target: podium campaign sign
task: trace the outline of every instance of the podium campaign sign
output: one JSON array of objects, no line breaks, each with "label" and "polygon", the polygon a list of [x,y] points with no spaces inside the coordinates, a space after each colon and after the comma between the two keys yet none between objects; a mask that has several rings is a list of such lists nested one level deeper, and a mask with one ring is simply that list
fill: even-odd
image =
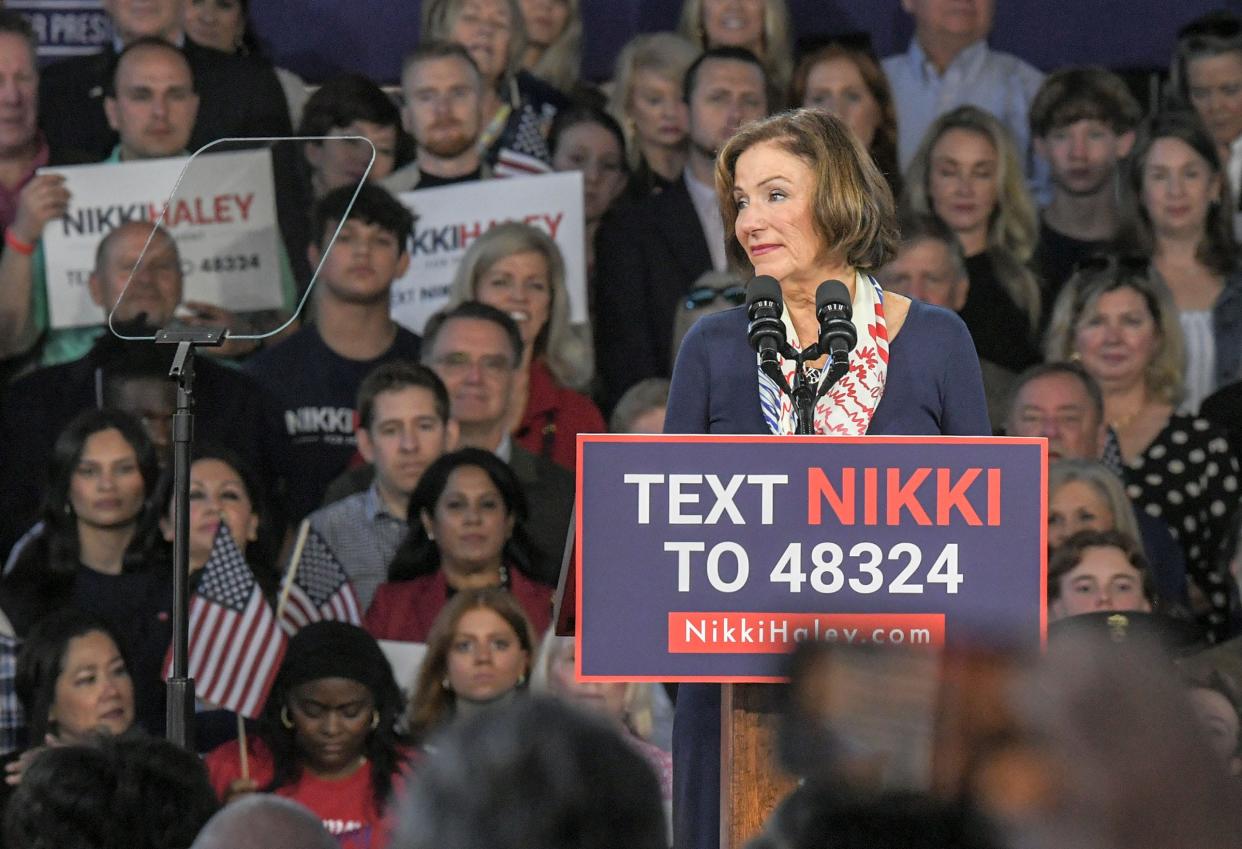
[{"label": "podium campaign sign", "polygon": [[781,680],[782,658],[798,641],[818,639],[858,645],[932,646],[972,642],[1039,649],[1046,635],[1046,442],[1040,439],[964,437],[586,436],[579,436],[577,528],[578,675],[587,680],[758,682]]},{"label": "podium campaign sign", "polygon": [[410,261],[407,273],[395,281],[391,293],[391,313],[394,320],[416,333],[421,333],[427,318],[447,305],[450,288],[463,255],[474,241],[497,224],[507,221],[520,221],[545,231],[557,245],[564,260],[571,324],[587,322],[584,206],[582,174],[575,171],[527,177],[481,180],[399,194],[399,199],[418,216],[410,246]]},{"label": "podium campaign sign", "polygon": [[[177,242],[184,280],[183,298],[219,305],[236,312],[281,308],[283,301],[275,193],[270,152],[259,150],[206,154],[196,158],[187,170],[188,157],[48,168],[44,171],[63,175],[72,197],[66,215],[47,224],[43,236],[50,321],[53,328],[96,325],[105,320],[101,308],[91,300],[88,284],[100,240],[117,225],[132,220],[156,222],[166,202],[170,202],[163,224]],[[185,173],[174,198],[168,198],[184,168]]]}]

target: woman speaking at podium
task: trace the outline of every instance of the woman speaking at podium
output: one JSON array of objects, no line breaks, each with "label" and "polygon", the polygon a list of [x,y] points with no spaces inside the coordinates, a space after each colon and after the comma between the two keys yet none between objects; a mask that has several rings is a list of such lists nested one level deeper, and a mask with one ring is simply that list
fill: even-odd
[{"label": "woman speaking at podium", "polygon": [[[784,113],[744,127],[718,152],[715,183],[731,262],[778,281],[784,304],[782,319],[788,344],[799,351],[821,340],[815,293],[824,280],[842,281],[852,302],[852,319],[857,339],[846,375],[814,405],[815,435],[991,435],[978,359],[966,327],[953,312],[882,291],[871,274],[893,256],[897,230],[890,187],[868,153],[841,121],[825,113],[805,109]],[[797,431],[793,402],[760,367],[759,357],[749,343],[747,307],[738,307],[700,319],[683,340],[674,369],[664,432],[791,435]],[[675,843],[679,849],[714,849],[719,841],[720,687],[686,684],[679,689],[674,733]],[[817,384],[826,356],[808,363],[808,380]],[[797,361],[780,357],[781,372],[790,385]]]}]

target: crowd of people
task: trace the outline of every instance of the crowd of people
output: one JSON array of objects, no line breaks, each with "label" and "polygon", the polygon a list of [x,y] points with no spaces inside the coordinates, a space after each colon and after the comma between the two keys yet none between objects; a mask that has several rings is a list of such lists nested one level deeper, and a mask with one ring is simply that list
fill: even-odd
[{"label": "crowd of people", "polygon": [[[1177,710],[1177,741],[1152,755],[1212,799],[1233,800],[1227,777],[1242,774],[1242,494],[1242,19],[1222,11],[1191,21],[1174,37],[1167,84],[1142,103],[1119,75],[1089,63],[1045,73],[988,45],[993,0],[903,0],[915,27],[908,51],[880,60],[865,34],[798,40],[786,0],[684,0],[679,31],[639,35],[621,49],[611,81],[582,80],[580,0],[427,0],[395,93],[356,73],[311,85],[270,62],[247,24],[247,0],[104,0],[115,38],[97,54],[39,66],[34,32],[21,13],[0,9],[0,747],[5,763],[5,847],[420,846],[719,847],[719,693],[707,687],[577,682],[572,639],[556,635],[552,603],[571,531],[579,433],[791,433],[793,412],[775,389],[756,403],[754,352],[744,343],[746,280],[769,272],[786,286],[788,332],[807,340],[819,331],[796,283],[807,267],[844,278],[885,365],[857,369],[868,432],[1046,437],[1049,446],[1047,613],[1053,644],[1095,631],[1118,637],[1116,614],[1159,645],[1159,661],[1125,666],[1100,687],[1159,673],[1176,687],[1125,715],[1136,723]],[[136,339],[169,325],[229,328],[234,338],[198,354],[188,548],[193,585],[228,536],[272,607],[308,532],[334,553],[358,601],[359,620],[309,623],[291,636],[257,719],[245,723],[213,704],[198,704],[198,757],[158,741],[166,727],[165,662],[173,632],[172,350]],[[73,203],[62,165],[145,162],[186,155],[219,138],[300,138],[271,147],[281,307],[260,312],[186,298],[188,267],[175,228],[129,219],[101,232],[84,289],[98,314],[88,326],[53,321],[55,244],[44,237]],[[1012,789],[1083,728],[1059,737],[1031,718],[1032,743],[997,742],[957,793],[871,792],[855,777],[810,772],[756,846],[1064,845],[1052,829],[1024,843],[1050,788]],[[555,172],[581,172],[585,267],[575,270],[554,234],[525,222],[502,222],[469,240],[441,309],[418,328],[393,319],[392,287],[410,268],[420,211],[404,192]],[[1120,826],[1091,835],[1099,847],[1160,845]],[[392,663],[391,643],[426,645],[408,681]],[[1068,687],[1086,688],[1088,663],[1054,651]],[[806,187],[819,184],[840,197],[808,208]],[[816,432],[834,431],[840,411],[816,410]],[[1207,826],[1179,845],[1220,847]],[[761,232],[794,255],[753,251]],[[1102,669],[1117,646],[1082,650]],[[1134,780],[1156,799],[1162,785],[1145,772]]]}]

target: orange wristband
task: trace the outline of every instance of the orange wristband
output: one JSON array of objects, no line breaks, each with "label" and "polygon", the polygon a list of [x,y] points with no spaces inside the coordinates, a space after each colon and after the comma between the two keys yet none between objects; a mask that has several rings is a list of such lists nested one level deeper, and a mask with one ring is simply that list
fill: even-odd
[{"label": "orange wristband", "polygon": [[35,250],[35,244],[23,240],[15,234],[13,230],[10,228],[5,231],[4,241],[7,246],[19,254],[25,256],[31,256]]}]

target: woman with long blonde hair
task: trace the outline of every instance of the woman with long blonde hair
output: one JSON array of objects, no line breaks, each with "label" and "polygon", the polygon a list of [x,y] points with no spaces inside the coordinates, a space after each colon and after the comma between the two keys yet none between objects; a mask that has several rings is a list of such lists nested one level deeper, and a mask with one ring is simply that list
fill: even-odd
[{"label": "woman with long blonde hair", "polygon": [[566,93],[572,92],[578,83],[581,57],[582,25],[579,0],[519,0],[527,38],[523,62],[525,70]]},{"label": "woman with long blonde hair", "polygon": [[928,131],[906,173],[903,206],[908,213],[933,216],[944,222],[957,236],[966,259],[969,290],[960,314],[970,330],[980,357],[1017,373],[1041,360],[1035,338],[1040,325],[1041,299],[1039,280],[1026,265],[1034,251],[1039,229],[1036,208],[1027,190],[1018,151],[1006,127],[990,113],[973,106],[962,106],[941,116]]},{"label": "woman with long blonde hair", "polygon": [[678,30],[681,35],[703,50],[716,47],[733,46],[747,49],[763,63],[773,90],[769,97],[770,105],[779,106],[792,76],[792,50],[790,17],[787,0],[744,0],[737,2],[722,0],[684,0]]},{"label": "woman with long blonde hair", "polygon": [[623,129],[631,174],[628,193],[634,199],[662,191],[680,178],[687,159],[687,112],[683,97],[684,75],[701,51],[676,33],[662,33],[639,35],[625,45],[616,61],[612,92],[607,108]]}]

